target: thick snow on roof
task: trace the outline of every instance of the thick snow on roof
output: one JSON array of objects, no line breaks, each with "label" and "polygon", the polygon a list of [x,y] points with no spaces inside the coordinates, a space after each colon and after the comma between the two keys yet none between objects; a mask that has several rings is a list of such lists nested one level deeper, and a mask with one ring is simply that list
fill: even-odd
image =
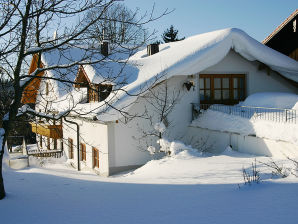
[{"label": "thick snow on roof", "polygon": [[[41,57],[42,62],[46,68],[58,67],[47,71],[47,76],[67,81],[71,83],[63,82],[54,82],[55,86],[54,87],[55,91],[57,92],[59,97],[62,97],[70,92],[72,88],[72,83],[75,79],[78,69],[78,65],[70,66],[71,65],[85,60],[91,57],[95,52],[86,51],[85,49],[72,47],[68,47],[63,49],[56,49],[43,53]],[[98,54],[96,55],[97,59],[95,60],[99,60],[103,57]]]},{"label": "thick snow on roof", "polygon": [[102,84],[111,84],[119,86],[123,86],[128,84],[131,83],[136,80],[138,73],[138,69],[135,67],[131,65],[126,63],[126,61],[111,61],[113,60],[105,61],[107,60],[100,62],[99,63],[90,65],[90,64],[83,65],[84,70],[88,77],[91,83],[97,84],[101,83]]},{"label": "thick snow on roof", "polygon": [[[120,64],[114,65],[118,62],[127,59],[129,56],[129,50],[117,48],[112,51],[110,55],[106,58],[101,54],[99,48],[95,49],[96,48],[92,49],[84,47],[74,47],[70,46],[68,47],[56,49],[43,53],[41,59],[45,67],[58,67],[47,71],[48,75],[55,78],[60,79],[67,81],[73,82],[74,81],[78,71],[78,65],[85,63],[84,67],[88,72],[88,76],[90,73],[91,80],[95,82],[99,82],[103,80],[108,80],[113,81],[114,76],[120,77],[119,74],[120,72],[124,71],[121,76],[122,78],[128,69],[124,70],[123,68],[124,66]],[[60,82],[55,82],[57,91],[60,97],[62,97],[67,94],[72,90],[72,83]],[[123,83],[125,81],[123,77],[122,79]],[[100,74],[98,71],[101,69]]]},{"label": "thick snow on roof", "polygon": [[[250,61],[258,61],[263,63],[270,67],[271,69],[292,80],[298,83],[298,62],[262,44],[248,35],[242,30],[234,28],[225,29],[193,36],[181,41],[164,44],[160,45],[160,52],[148,57],[146,50],[139,51],[129,59],[129,63],[135,63],[139,70],[138,77],[136,81],[126,86],[126,91],[131,94],[137,94],[147,86],[151,86],[154,82],[159,81],[178,75],[189,75],[196,74],[221,61],[229,52],[232,49],[243,57]],[[120,91],[113,106],[123,110],[128,110],[130,105],[138,98],[134,96],[129,96]],[[118,119],[121,115],[114,109],[109,109],[102,113],[99,109],[98,120],[109,121]]]},{"label": "thick snow on roof", "polygon": [[[115,91],[106,99],[112,107],[106,105],[105,102],[93,103],[89,105],[84,104],[78,105],[77,109],[81,110],[88,114],[88,110],[92,111],[91,117],[95,116],[102,121],[111,121],[116,120],[122,117],[120,110],[123,112],[127,111],[137,98],[138,94],[142,93],[156,83],[171,77],[179,75],[191,75],[196,74],[221,61],[232,49],[243,57],[250,61],[258,61],[265,64],[275,71],[289,79],[298,82],[298,62],[262,44],[248,35],[244,31],[234,28],[229,28],[190,37],[184,40],[160,45],[160,52],[150,56],[147,56],[146,48],[129,58],[127,68],[124,67],[123,74],[113,81],[109,81],[116,83],[122,82],[123,89],[119,91]],[[110,64],[106,64],[105,70],[99,65],[92,65],[92,67],[85,66],[91,80],[95,82],[101,82],[108,77],[117,78],[108,74],[119,74],[123,66],[112,59]],[[52,56],[46,60],[49,65],[58,64],[57,60],[62,56]],[[80,52],[67,52],[66,59],[73,57],[82,57]],[[73,81],[76,77],[70,77]],[[114,68],[116,72],[111,72]]]}]

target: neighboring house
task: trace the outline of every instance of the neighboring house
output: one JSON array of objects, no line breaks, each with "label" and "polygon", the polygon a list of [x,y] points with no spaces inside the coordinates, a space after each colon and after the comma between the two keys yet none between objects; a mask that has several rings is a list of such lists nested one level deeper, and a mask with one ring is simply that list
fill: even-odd
[{"label": "neighboring house", "polygon": [[298,19],[298,9],[296,9],[293,13],[274,30],[269,36],[265,38],[262,43],[269,47],[270,47],[296,60],[298,60],[298,32],[297,27]]},{"label": "neighboring house", "polygon": [[[149,90],[154,90],[167,83],[170,98],[175,93],[179,93],[179,99],[166,119],[171,122],[164,135],[171,139],[184,139],[188,144],[186,136],[190,129],[190,124],[192,120],[192,103],[216,104],[235,104],[243,100],[249,95],[260,92],[281,92],[298,93],[298,89],[294,84],[298,82],[298,62],[260,43],[241,30],[232,28],[198,35],[177,42],[161,44],[157,53],[155,45],[139,52],[129,58],[127,65],[122,65],[116,62],[106,61],[99,65],[82,65],[72,73],[72,80],[77,82],[66,95],[52,94],[49,101],[53,101],[50,106],[36,93],[36,110],[48,110],[58,113],[72,106],[74,110],[62,124],[64,144],[63,149],[70,162],[78,167],[78,156],[80,166],[85,169],[93,169],[101,175],[107,176],[120,171],[134,168],[146,162],[152,158],[146,150],[146,144],[156,144],[156,138],[148,138],[146,142],[140,140],[144,133],[149,133],[153,128],[154,124],[160,121],[154,110],[154,105],[148,103]],[[52,66],[45,55],[42,59],[43,66]],[[49,86],[55,86],[54,91],[59,92],[61,87],[54,83]],[[37,128],[35,132],[43,138],[43,132]],[[144,119],[143,114],[149,115],[151,119]],[[40,93],[47,90],[47,84],[45,89],[39,88]],[[68,104],[62,103],[63,99],[67,99]],[[196,137],[200,138],[199,130]],[[59,135],[56,139],[63,136]]]}]

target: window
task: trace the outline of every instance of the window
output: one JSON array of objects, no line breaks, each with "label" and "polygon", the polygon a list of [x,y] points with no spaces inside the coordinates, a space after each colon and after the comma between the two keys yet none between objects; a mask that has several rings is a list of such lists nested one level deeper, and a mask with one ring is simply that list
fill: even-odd
[{"label": "window", "polygon": [[86,161],[86,145],[82,143],[80,144],[81,150],[81,161]]},{"label": "window", "polygon": [[46,82],[46,95],[49,95],[49,84],[50,83]]},{"label": "window", "polygon": [[39,135],[40,140],[39,138],[40,144],[41,149],[43,147],[42,140],[43,140],[42,135]]},{"label": "window", "polygon": [[99,102],[104,100],[108,97],[112,90],[112,85],[96,84],[92,84],[88,89],[88,96],[89,102]]},{"label": "window", "polygon": [[245,74],[201,74],[199,82],[200,88],[200,102],[204,104],[212,104],[216,103],[225,104],[235,104],[240,101],[245,99]]},{"label": "window", "polygon": [[74,158],[73,147],[73,139],[69,138],[68,139],[68,147],[69,151],[68,149],[69,154],[68,152],[69,158],[69,159],[73,159]]},{"label": "window", "polygon": [[108,97],[112,90],[112,85],[101,85],[103,84],[99,85],[99,101],[103,101],[104,100]]},{"label": "window", "polygon": [[54,150],[57,150],[57,139],[53,139],[54,143]]},{"label": "window", "polygon": [[93,168],[97,167],[98,169],[99,167],[99,150],[97,148],[93,147],[92,146],[93,158]]}]

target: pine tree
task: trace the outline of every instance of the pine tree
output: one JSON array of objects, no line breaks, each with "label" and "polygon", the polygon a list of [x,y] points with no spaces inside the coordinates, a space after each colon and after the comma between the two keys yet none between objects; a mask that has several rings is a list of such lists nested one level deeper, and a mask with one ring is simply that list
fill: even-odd
[{"label": "pine tree", "polygon": [[163,33],[162,37],[165,43],[179,41],[185,39],[185,37],[184,37],[180,39],[178,37],[178,30],[174,29],[173,25],[171,25],[169,29],[168,29]]}]

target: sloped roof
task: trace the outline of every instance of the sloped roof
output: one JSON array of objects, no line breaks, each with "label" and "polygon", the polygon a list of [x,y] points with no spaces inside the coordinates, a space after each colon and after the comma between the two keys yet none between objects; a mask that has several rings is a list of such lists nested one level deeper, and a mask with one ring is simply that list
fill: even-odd
[{"label": "sloped roof", "polygon": [[138,70],[133,66],[129,64],[127,64],[125,60],[123,61],[118,61],[106,60],[92,65],[88,64],[82,66],[91,83],[96,84],[108,84],[117,85],[119,88],[130,83],[131,83],[136,80],[138,72]]},{"label": "sloped roof", "polygon": [[[139,70],[137,80],[125,87],[127,94],[123,92],[118,92],[115,96],[111,95],[107,100],[114,100],[113,106],[124,111],[128,111],[130,107],[137,98],[137,95],[145,88],[152,85],[156,82],[157,77],[160,77],[158,82],[174,76],[181,75],[191,75],[196,74],[220,62],[229,52],[232,49],[243,57],[250,61],[258,61],[265,64],[275,71],[287,78],[292,80],[298,83],[298,62],[262,44],[248,35],[242,30],[234,28],[225,29],[193,36],[181,41],[164,44],[160,45],[160,52],[151,56],[147,56],[146,50],[139,51],[129,59],[129,63],[134,64]],[[104,121],[110,121],[119,119],[122,115],[116,110],[110,107],[105,107],[102,101],[102,107],[96,106],[101,109],[94,111],[98,119]]]},{"label": "sloped roof", "polygon": [[[42,53],[41,59],[43,64],[47,68],[54,67],[58,67],[53,69],[47,70],[47,74],[52,77],[58,79],[64,80],[64,82],[54,82],[56,85],[56,90],[59,96],[62,97],[67,94],[72,90],[73,86],[78,70],[79,65],[82,65],[91,82],[95,83],[106,82],[112,82],[114,81],[118,83],[126,81],[127,77],[125,77],[125,73],[128,69],[125,65],[125,61],[129,56],[128,50],[115,49],[108,57],[104,57],[100,52],[99,49],[93,49],[82,47],[65,47],[57,49]],[[123,77],[120,81],[118,77]],[[76,65],[72,66],[70,65],[77,63]],[[121,62],[122,60],[122,64],[116,62]],[[115,80],[117,76],[118,80]]]},{"label": "sloped roof", "polygon": [[191,75],[196,74],[220,62],[232,49],[243,57],[250,61],[259,61],[285,77],[298,83],[298,62],[262,44],[248,35],[242,30],[234,28],[229,28],[193,36],[181,41],[164,44],[160,45],[160,52],[148,57],[145,49],[138,52],[128,59],[129,68],[133,68],[133,78],[121,90],[113,92],[106,100],[112,107],[103,102],[88,104],[82,104],[75,107],[80,111],[84,112],[90,117],[96,116],[98,120],[105,121],[113,121],[122,117],[121,112],[128,111],[130,107],[136,100],[139,94],[144,92],[146,88],[150,87],[156,83],[171,77],[179,75]]},{"label": "sloped roof", "polygon": [[298,9],[296,9],[291,15],[280,24],[277,28],[262,41],[263,44],[265,44],[271,40],[277,33],[291,21],[298,13]]}]

